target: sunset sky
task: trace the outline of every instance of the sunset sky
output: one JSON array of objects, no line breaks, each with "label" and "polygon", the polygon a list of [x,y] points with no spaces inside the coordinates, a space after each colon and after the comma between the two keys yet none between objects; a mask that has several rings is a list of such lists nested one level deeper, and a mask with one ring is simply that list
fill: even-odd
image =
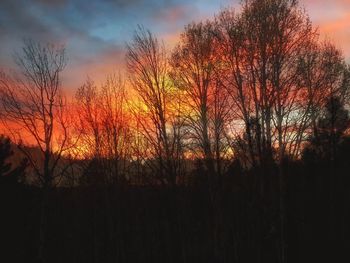
[{"label": "sunset sky", "polygon": [[[23,38],[30,38],[41,41],[65,44],[69,61],[63,77],[64,86],[70,91],[75,91],[89,75],[93,79],[102,80],[104,76],[116,69],[121,68],[124,62],[124,53],[125,43],[129,41],[136,26],[140,23],[155,33],[171,48],[178,39],[180,33],[185,25],[191,22],[211,17],[222,8],[230,5],[239,8],[239,0],[195,0],[191,1],[183,0],[146,0],[74,0],[0,0],[0,69],[13,68],[12,56],[15,51],[19,49]],[[350,61],[350,0],[305,0],[300,1],[309,14],[315,26],[318,26],[323,37],[331,40],[344,51],[345,58]]]}]

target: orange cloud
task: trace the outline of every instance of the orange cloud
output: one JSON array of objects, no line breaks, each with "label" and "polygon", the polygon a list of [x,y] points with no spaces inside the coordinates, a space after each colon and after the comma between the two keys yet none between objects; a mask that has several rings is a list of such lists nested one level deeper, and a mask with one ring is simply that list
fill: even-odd
[{"label": "orange cloud", "polygon": [[306,0],[304,3],[307,11],[314,25],[319,27],[319,30],[321,34],[321,38],[324,38],[331,41],[336,44],[336,46],[343,50],[345,57],[349,62],[350,58],[350,0]]},{"label": "orange cloud", "polygon": [[81,59],[78,61],[74,61],[74,59],[71,59],[72,64],[68,62],[68,64],[63,74],[62,82],[66,91],[69,96],[73,96],[76,91],[85,81],[88,76],[98,84],[103,83],[108,75],[119,71],[124,69],[125,65],[124,60],[124,51],[119,49],[110,49],[93,56],[92,58],[88,59]]},{"label": "orange cloud", "polygon": [[350,59],[350,14],[347,14],[347,15],[338,19],[331,21],[327,21],[321,24],[319,28],[321,35],[322,36],[330,40],[335,43],[338,47],[342,49],[347,60]]}]

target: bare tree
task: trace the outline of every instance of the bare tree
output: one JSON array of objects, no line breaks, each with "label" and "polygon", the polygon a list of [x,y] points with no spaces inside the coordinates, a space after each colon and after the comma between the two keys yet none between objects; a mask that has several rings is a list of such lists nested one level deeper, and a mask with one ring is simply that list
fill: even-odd
[{"label": "bare tree", "polygon": [[30,40],[25,40],[22,52],[15,55],[15,60],[20,70],[20,76],[16,77],[6,77],[3,73],[0,80],[2,97],[2,104],[5,114],[4,118],[9,127],[15,127],[12,133],[18,143],[22,141],[33,145],[37,148],[33,150],[20,143],[19,148],[26,157],[35,173],[36,178],[42,187],[43,193],[41,208],[39,250],[38,255],[40,261],[45,262],[46,229],[47,213],[49,202],[49,194],[50,190],[58,181],[68,168],[61,165],[62,156],[72,145],[69,139],[69,129],[68,131],[69,120],[66,113],[66,101],[62,92],[60,79],[61,73],[66,65],[66,59],[65,52],[63,47],[57,47],[49,44],[43,45]]},{"label": "bare tree", "polygon": [[290,140],[296,143],[290,144],[289,151],[292,156],[299,156],[303,144],[310,136],[317,137],[317,120],[322,112],[322,109],[325,105],[328,98],[336,96],[340,98],[345,104],[348,99],[348,80],[349,82],[348,70],[343,58],[341,52],[330,43],[319,43],[315,42],[306,49],[304,54],[298,59],[297,66],[299,87],[302,87],[302,94],[300,104],[301,113],[295,121],[296,130],[295,137]]},{"label": "bare tree", "polygon": [[[220,62],[215,68],[220,84],[227,91],[226,93],[229,98],[230,109],[231,127],[229,136],[233,142],[233,149],[237,156],[239,151],[241,160],[248,167],[254,167],[261,162],[262,156],[261,133],[256,130],[257,126],[255,124],[260,117],[258,94],[254,74],[250,75],[252,67],[250,53],[248,48],[247,35],[247,28],[242,15],[235,13],[235,11],[230,9],[225,9],[215,18],[216,31],[216,35],[219,45],[217,57]],[[241,138],[242,130],[244,138]]]},{"label": "bare tree", "polygon": [[[271,173],[271,161],[277,161],[279,169],[281,251],[280,256],[281,263],[286,260],[285,251],[286,247],[284,233],[285,203],[284,205],[285,185],[283,162],[287,155],[298,159],[302,144],[314,122],[325,94],[331,94],[331,90],[335,91],[344,78],[341,68],[343,63],[339,52],[330,45],[322,46],[318,44],[318,35],[305,13],[298,5],[298,1],[288,0],[259,1],[253,0],[248,0],[243,3],[243,9],[240,15],[229,9],[222,11],[216,19],[217,33],[221,52],[217,69],[222,84],[228,91],[232,105],[232,119],[239,123],[243,123],[245,127],[240,129],[244,136],[239,136],[238,151],[248,155],[248,166],[263,166],[261,176]],[[262,178],[258,178],[262,195],[267,182]]]},{"label": "bare tree", "polygon": [[76,128],[81,135],[81,145],[84,157],[94,159],[95,163],[101,166],[100,175],[94,175],[109,185],[116,183],[122,179],[122,173],[125,174],[126,162],[130,154],[127,144],[130,143],[130,130],[127,121],[125,88],[125,84],[120,75],[110,75],[102,85],[98,87],[90,78],[86,83],[77,90],[76,97],[77,106],[79,113],[79,122]]},{"label": "bare tree", "polygon": [[172,104],[172,98],[176,92],[169,79],[168,73],[169,69],[168,60],[165,48],[151,32],[140,26],[135,33],[133,41],[127,46],[128,50],[127,55],[127,64],[130,77],[130,82],[136,92],[141,103],[136,111],[135,117],[143,117],[143,120],[139,119],[137,120],[144,138],[145,138],[152,147],[149,158],[154,157],[157,161],[157,166],[154,167],[159,179],[163,182],[174,186],[176,184],[178,161],[180,156],[177,155],[180,145],[178,142],[181,124],[171,110]]},{"label": "bare tree", "polygon": [[81,143],[85,148],[85,153],[90,157],[95,159],[99,159],[102,154],[102,145],[102,114],[101,99],[99,95],[99,91],[93,80],[89,79],[77,90],[76,94],[76,98],[79,114],[79,123],[77,128],[82,134],[82,138]]},{"label": "bare tree", "polygon": [[124,180],[126,171],[126,163],[129,158],[131,153],[129,147],[131,136],[126,109],[127,103],[126,105],[125,83],[120,74],[118,75],[112,75],[108,76],[106,82],[101,88],[100,94],[101,98],[102,117],[103,133],[104,142],[103,143],[103,149],[104,155],[107,159],[108,172],[110,172],[109,181],[112,182],[119,183],[121,179]]},{"label": "bare tree", "polygon": [[257,80],[253,86],[257,86],[260,96],[257,115],[260,120],[264,144],[263,152],[274,148],[276,153],[275,158],[278,162],[279,172],[279,177],[280,206],[280,261],[284,263],[287,259],[286,255],[285,220],[286,211],[285,198],[286,191],[283,164],[289,146],[295,143],[291,141],[294,133],[298,131],[296,127],[295,116],[301,115],[300,104],[305,104],[302,101],[303,87],[298,84],[298,60],[315,40],[315,32],[307,16],[299,7],[297,1],[291,0],[258,1],[252,0],[245,3],[243,15],[247,28],[248,47],[251,52],[250,64],[252,69],[250,75]]},{"label": "bare tree", "polygon": [[209,21],[208,23],[191,24],[186,27],[184,32],[181,36],[181,42],[175,49],[172,55],[171,66],[172,64],[172,78],[179,90],[183,92],[182,101],[184,106],[183,113],[186,117],[186,123],[190,130],[190,143],[193,144],[192,151],[205,160],[205,164],[209,175],[213,175],[215,171],[213,159],[213,147],[210,136],[210,113],[212,109],[214,98],[214,89],[215,85],[214,74],[214,56],[215,52],[214,45],[214,37],[212,25]]}]

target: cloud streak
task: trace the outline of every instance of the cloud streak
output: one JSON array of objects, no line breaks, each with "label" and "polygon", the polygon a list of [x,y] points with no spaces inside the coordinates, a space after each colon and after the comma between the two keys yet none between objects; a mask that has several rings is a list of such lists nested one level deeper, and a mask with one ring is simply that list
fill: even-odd
[{"label": "cloud streak", "polygon": [[[237,5],[240,0],[221,0],[217,1],[207,0],[196,0],[192,1],[180,0],[89,0],[1,0],[0,5],[0,68],[13,68],[12,53],[21,47],[22,38],[31,38],[44,42],[52,42],[66,45],[69,62],[63,78],[66,87],[73,91],[84,81],[87,75],[100,80],[107,74],[123,65],[126,41],[130,40],[134,30],[139,23],[150,29],[172,47],[175,43],[185,24],[215,15],[222,7],[230,5]],[[319,26],[322,34],[334,40],[337,45],[344,49],[346,57],[350,57],[350,2],[343,0],[307,0],[304,4],[314,23]]]}]

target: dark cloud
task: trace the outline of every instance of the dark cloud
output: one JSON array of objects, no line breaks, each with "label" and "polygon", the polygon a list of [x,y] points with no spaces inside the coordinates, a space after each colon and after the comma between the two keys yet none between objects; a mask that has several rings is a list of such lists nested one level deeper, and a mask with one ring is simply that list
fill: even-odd
[{"label": "dark cloud", "polygon": [[34,3],[37,3],[50,6],[56,7],[60,7],[65,5],[68,1],[69,0],[33,0]]},{"label": "dark cloud", "polygon": [[[124,52],[125,42],[130,40],[136,26],[141,24],[150,29],[168,43],[174,43],[184,26],[190,22],[211,16],[227,5],[236,5],[240,0],[106,0],[0,0],[0,68],[13,68],[12,54],[21,47],[23,38],[31,38],[38,41],[65,44],[69,61],[64,77],[66,86],[74,89],[83,82],[87,75],[100,79],[111,70],[122,66],[124,59]],[[349,24],[348,14],[349,0],[335,0],[331,3],[327,0],[305,0],[305,4],[309,11],[312,19],[334,38],[348,47],[350,38],[344,33]]]},{"label": "dark cloud", "polygon": [[12,60],[12,54],[21,47],[23,38],[30,38],[42,42],[51,42],[66,45],[69,62],[65,73],[66,85],[70,87],[75,88],[84,80],[87,74],[94,75],[98,78],[108,73],[108,68],[112,69],[123,63],[125,42],[130,40],[134,30],[139,23],[150,29],[158,35],[172,41],[184,25],[194,20],[204,14],[212,14],[218,10],[221,3],[226,3],[230,0],[213,1],[209,0],[197,0],[191,1],[181,0],[70,0],[0,0],[0,68],[14,67]]}]

